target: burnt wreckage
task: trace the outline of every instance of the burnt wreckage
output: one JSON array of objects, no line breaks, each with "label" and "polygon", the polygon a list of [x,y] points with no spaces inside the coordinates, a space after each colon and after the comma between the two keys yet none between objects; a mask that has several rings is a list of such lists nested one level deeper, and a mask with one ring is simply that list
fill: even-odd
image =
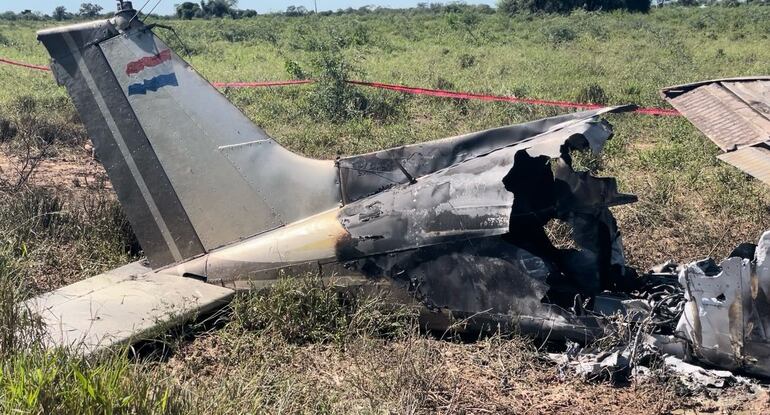
[{"label": "burnt wreckage", "polygon": [[[52,345],[74,346],[88,352],[137,339],[161,323],[213,309],[227,302],[236,290],[271,286],[282,274],[296,275],[311,271],[342,285],[383,289],[396,300],[420,303],[425,326],[443,329],[459,318],[467,318],[468,328],[515,327],[536,336],[585,342],[602,334],[607,316],[640,312],[655,322],[653,342],[665,351],[723,366],[768,375],[770,362],[766,357],[765,319],[770,317],[764,300],[765,283],[770,284],[762,242],[754,258],[729,258],[722,266],[690,264],[677,273],[672,269],[640,276],[626,264],[619,231],[609,208],[636,201],[636,196],[619,193],[614,179],[596,177],[573,168],[574,151],[600,152],[613,132],[601,115],[631,110],[631,105],[568,114],[511,126],[332,160],[311,160],[287,151],[254,124],[197,73],[135,16],[129,2],[122,2],[115,18],[39,31],[38,36],[51,55],[53,74],[69,93],[106,168],[119,199],[146,254],[149,264],[138,262],[31,299],[28,304],[45,320]],[[554,219],[570,226],[575,247],[557,248],[543,228]],[[743,116],[745,111],[729,102],[728,113]],[[679,91],[682,97],[700,88]]]}]

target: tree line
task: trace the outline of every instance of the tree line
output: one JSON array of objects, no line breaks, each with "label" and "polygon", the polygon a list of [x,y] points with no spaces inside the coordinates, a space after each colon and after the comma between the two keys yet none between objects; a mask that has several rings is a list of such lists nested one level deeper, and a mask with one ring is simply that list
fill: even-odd
[{"label": "tree line", "polygon": [[57,6],[50,15],[28,9],[23,10],[19,13],[15,13],[11,11],[0,13],[0,19],[9,20],[55,20],[59,21],[80,18],[88,19],[97,17],[102,15],[102,6],[92,3],[82,3],[78,11],[73,13],[68,11],[65,6]]},{"label": "tree line", "polygon": [[[372,6],[367,6],[318,12],[318,15],[332,15],[351,14],[355,15],[401,13],[459,13],[468,12],[486,14],[498,12],[510,15],[525,13],[568,13],[577,9],[596,11],[626,10],[634,12],[646,12],[650,10],[651,0],[498,0],[496,9],[484,4],[474,5],[460,2],[440,3],[419,3],[413,8],[400,9]],[[238,0],[201,0],[197,2],[187,1],[176,5],[175,16],[181,19],[201,19],[229,17],[235,19],[257,16],[257,11],[250,9],[237,9]],[[11,11],[0,13],[0,19],[9,20],[49,20],[90,19],[100,16],[110,16],[112,11],[104,12],[102,7],[93,3],[82,3],[77,12],[70,12],[63,6],[56,7],[50,15],[28,9],[17,13]],[[679,0],[673,3],[683,6],[695,6],[704,4],[732,6],[742,2],[738,0]],[[317,13],[302,6],[291,5],[283,12],[275,13],[294,18]],[[770,0],[744,0],[745,3],[770,4]],[[666,1],[655,1],[656,4],[670,3]]]}]

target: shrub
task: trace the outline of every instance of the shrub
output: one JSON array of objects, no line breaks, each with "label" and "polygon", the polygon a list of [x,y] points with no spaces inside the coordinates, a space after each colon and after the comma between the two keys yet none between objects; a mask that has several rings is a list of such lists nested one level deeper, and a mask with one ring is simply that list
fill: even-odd
[{"label": "shrub", "polygon": [[566,25],[558,25],[545,28],[544,33],[549,43],[550,43],[554,46],[558,46],[572,41],[577,38],[577,34],[574,29]]},{"label": "shrub", "polygon": [[599,10],[606,11],[622,9],[634,12],[648,12],[650,9],[650,0],[589,0],[585,1],[581,0],[500,0],[498,3],[498,10],[503,13],[510,15],[525,13],[568,13],[576,9],[582,8],[590,11]]},{"label": "shrub", "polygon": [[294,79],[302,80],[303,79],[307,79],[307,74],[303,70],[300,65],[300,64],[295,61],[291,60],[285,60],[285,69],[288,74]]},{"label": "shrub", "polygon": [[367,99],[359,90],[346,82],[356,70],[342,55],[338,50],[333,48],[319,54],[313,59],[312,64],[316,72],[314,77],[316,81],[313,85],[313,91],[311,95],[311,101],[314,108],[320,115],[333,122],[338,122],[362,115],[367,106]]}]

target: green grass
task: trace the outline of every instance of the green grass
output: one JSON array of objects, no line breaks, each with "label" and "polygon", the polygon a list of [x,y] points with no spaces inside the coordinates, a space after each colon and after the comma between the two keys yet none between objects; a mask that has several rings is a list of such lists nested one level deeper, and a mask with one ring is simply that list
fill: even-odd
[{"label": "green grass", "polygon": [[[657,384],[633,393],[600,385],[577,385],[556,381],[553,369],[535,361],[533,344],[523,339],[495,337],[472,344],[437,342],[411,330],[408,316],[382,308],[380,303],[357,303],[311,281],[287,282],[269,296],[257,295],[237,300],[232,319],[219,333],[199,333],[195,341],[182,344],[169,361],[137,361],[120,354],[92,361],[5,345],[34,343],[35,335],[17,339],[12,324],[26,325],[12,306],[32,292],[77,280],[136,259],[139,253],[117,203],[104,190],[76,199],[50,190],[26,188],[0,192],[0,307],[3,371],[0,380],[0,406],[5,412],[44,413],[220,413],[235,412],[416,413],[470,411],[477,407],[492,411],[558,410],[568,404],[587,413],[610,405],[652,413],[692,403]],[[411,13],[300,17],[262,16],[249,20],[163,21],[176,28],[192,54],[188,61],[210,81],[284,80],[299,75],[325,80],[318,85],[223,91],[249,117],[290,149],[310,156],[331,158],[530,120],[564,112],[554,108],[412,96],[336,83],[340,77],[556,100],[589,100],[611,104],[634,103],[644,106],[665,106],[657,91],[664,86],[711,78],[770,74],[770,7],[663,8],[646,15],[619,12],[510,17],[482,14],[470,33],[445,14]],[[596,174],[617,177],[622,191],[639,195],[639,203],[614,209],[631,264],[643,269],[672,258],[683,262],[707,255],[723,257],[739,242],[754,241],[770,224],[766,210],[770,197],[767,187],[714,158],[719,150],[683,118],[612,115],[615,134],[601,157],[584,161]],[[0,149],[17,154],[28,143],[53,154],[77,152],[87,137],[68,98],[49,74],[0,64]],[[48,55],[34,37],[34,32],[55,22],[0,21],[0,57],[44,65]],[[160,28],[156,32],[181,52],[177,40]],[[5,137],[6,128],[14,127],[13,137]],[[577,389],[587,399],[573,400]]]}]

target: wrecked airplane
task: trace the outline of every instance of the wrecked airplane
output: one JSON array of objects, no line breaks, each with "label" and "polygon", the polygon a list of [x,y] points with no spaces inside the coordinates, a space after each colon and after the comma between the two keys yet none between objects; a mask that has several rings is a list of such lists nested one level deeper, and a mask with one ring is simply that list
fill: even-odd
[{"label": "wrecked airplane", "polygon": [[[73,346],[86,353],[139,338],[158,324],[222,306],[238,290],[267,287],[281,276],[315,272],[347,286],[377,286],[398,300],[420,303],[425,326],[440,329],[467,317],[468,326],[514,328],[540,337],[586,342],[602,334],[607,316],[641,310],[655,322],[655,342],[662,348],[719,366],[770,374],[767,355],[765,285],[770,278],[762,243],[755,260],[729,258],[720,269],[690,265],[677,272],[671,268],[640,276],[626,264],[620,234],[609,208],[636,201],[634,196],[620,193],[613,178],[599,178],[573,168],[574,151],[600,152],[613,131],[603,115],[633,109],[623,106],[573,113],[516,125],[332,160],[311,160],[288,151],[255,125],[152,32],[153,27],[136,19],[130,2],[121,2],[114,18],[40,31],[38,37],[52,57],[51,70],[71,97],[147,257],[148,263],[135,263],[31,299],[28,304],[45,319],[52,345]],[[572,228],[573,248],[558,248],[549,238],[544,226],[557,219]]]}]

